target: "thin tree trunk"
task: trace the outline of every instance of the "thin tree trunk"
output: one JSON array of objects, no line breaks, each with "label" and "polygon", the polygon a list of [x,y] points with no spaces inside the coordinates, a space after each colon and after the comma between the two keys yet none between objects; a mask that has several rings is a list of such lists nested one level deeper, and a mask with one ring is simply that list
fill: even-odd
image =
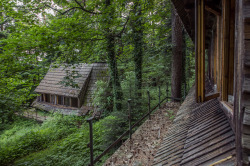
[{"label": "thin tree trunk", "polygon": [[143,38],[142,21],[141,5],[139,1],[140,0],[136,0],[134,6],[134,10],[132,22],[133,37],[134,51],[133,49],[135,68],[135,84],[136,92],[137,106],[140,106],[141,104],[141,99],[142,93],[141,95],[142,83],[142,69],[143,51]]},{"label": "thin tree trunk", "polygon": [[186,95],[186,92],[187,88],[186,90],[187,76],[186,78],[187,74],[186,75],[187,71],[186,73],[187,69],[186,71],[187,67],[186,63],[187,65],[186,61],[187,63],[186,56],[186,44],[185,35],[185,31],[183,27],[182,34],[183,42],[182,49],[183,47],[182,58],[182,93],[183,91],[182,96]]},{"label": "thin tree trunk", "polygon": [[183,42],[182,31],[182,23],[178,15],[175,10],[174,8],[172,11],[172,70],[171,89],[171,96],[175,98],[181,98],[181,90],[182,72],[182,53],[183,49],[182,46]]}]

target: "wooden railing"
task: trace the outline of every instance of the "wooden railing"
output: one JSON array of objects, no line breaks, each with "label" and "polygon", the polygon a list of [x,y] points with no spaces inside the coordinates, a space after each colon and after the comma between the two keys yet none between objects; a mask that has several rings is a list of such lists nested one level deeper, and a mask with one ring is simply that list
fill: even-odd
[{"label": "wooden railing", "polygon": [[[178,98],[168,97],[168,95],[163,99],[162,100],[160,99],[161,95],[160,86],[159,89],[159,100],[157,105],[152,108],[151,107],[151,102],[150,93],[151,92],[147,91],[148,97],[148,112],[143,116],[136,122],[132,125],[131,124],[132,117],[131,114],[131,99],[128,99],[128,107],[129,129],[126,131],[116,140],[108,147],[98,156],[95,158],[94,159],[93,142],[93,125],[92,125],[95,118],[94,117],[90,117],[87,121],[89,124],[90,136],[89,134],[90,139],[90,143],[87,145],[90,149],[90,162],[89,166],[94,166],[95,162],[96,163],[106,154],[126,136],[130,136],[129,137],[130,140],[132,135],[132,130],[136,127],[141,124],[141,122],[147,118],[148,116],[150,120],[150,117],[151,113],[158,108],[160,108],[161,105],[164,101],[169,99],[182,102],[183,100],[183,98]],[[168,87],[167,89],[167,95],[168,93]],[[184,95],[184,100],[185,98],[185,93]]]}]

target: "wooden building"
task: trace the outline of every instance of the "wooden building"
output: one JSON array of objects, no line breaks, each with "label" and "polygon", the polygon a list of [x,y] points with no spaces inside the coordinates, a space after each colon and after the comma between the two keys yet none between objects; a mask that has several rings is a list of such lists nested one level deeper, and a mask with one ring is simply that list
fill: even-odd
[{"label": "wooden building", "polygon": [[[92,109],[93,106],[92,101],[92,97],[96,86],[95,82],[98,80],[102,80],[109,81],[108,71],[108,67],[106,63],[94,63],[92,64],[80,64],[68,67],[62,66],[55,68],[50,68],[48,72],[40,83],[35,90],[36,93],[40,94],[37,99],[33,104],[34,107],[48,111],[53,111],[57,110],[65,114],[78,114],[82,112],[86,112],[88,109]],[[65,80],[66,76],[72,80]],[[67,87],[67,82],[71,82],[71,84]],[[66,85],[62,82],[66,81]]]},{"label": "wooden building", "polygon": [[162,144],[160,149],[156,156],[154,165],[250,165],[250,0],[171,0],[177,12],[180,17],[187,32],[194,42],[196,50],[196,83],[193,95],[193,99],[189,98],[184,104],[186,107],[181,109],[174,123],[172,128]]}]

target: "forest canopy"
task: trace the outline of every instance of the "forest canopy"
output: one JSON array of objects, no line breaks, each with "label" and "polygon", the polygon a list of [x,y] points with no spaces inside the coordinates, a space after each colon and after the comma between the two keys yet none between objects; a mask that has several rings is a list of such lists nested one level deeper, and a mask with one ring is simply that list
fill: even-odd
[{"label": "forest canopy", "polygon": [[[122,109],[122,102],[131,96],[128,89],[133,92],[134,98],[142,98],[142,91],[151,87],[162,86],[166,86],[171,80],[171,60],[172,56],[171,31],[171,19],[172,5],[169,0],[92,0],[41,0],[2,0],[0,11],[0,73],[1,77],[0,84],[0,108],[2,123],[11,121],[13,113],[29,107],[36,96],[34,90],[46,73],[51,63],[59,65],[63,63],[70,64],[98,62],[108,62],[111,79],[112,95],[111,100],[113,104],[111,110],[117,111]],[[192,86],[194,74],[193,44],[183,29],[183,38],[185,42],[183,49],[183,74],[182,83],[183,95]],[[141,101],[136,102],[140,105]]]}]

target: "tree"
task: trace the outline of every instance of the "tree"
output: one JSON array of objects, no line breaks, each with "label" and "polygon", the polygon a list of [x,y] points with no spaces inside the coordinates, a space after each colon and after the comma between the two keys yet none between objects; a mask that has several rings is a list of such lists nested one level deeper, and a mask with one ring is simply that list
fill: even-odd
[{"label": "tree", "polygon": [[133,53],[134,57],[135,69],[135,86],[136,92],[137,106],[140,107],[141,94],[142,84],[142,71],[143,53],[143,31],[142,18],[143,20],[141,5],[140,0],[136,0],[134,1],[133,14],[132,25],[131,25],[133,33],[133,42],[134,48]]},{"label": "tree", "polygon": [[171,97],[176,98],[181,98],[181,91],[182,73],[182,65],[183,47],[182,49],[183,42],[182,31],[183,29],[181,20],[178,15],[175,9],[173,9],[172,12],[172,67],[171,86]]},{"label": "tree", "polygon": [[112,31],[110,27],[114,26],[112,24],[115,18],[114,17],[114,6],[111,5],[111,0],[106,0],[105,6],[107,15],[105,16],[107,21],[106,20],[104,24],[106,43],[106,48],[108,60],[108,62],[110,70],[111,78],[113,93],[113,97],[114,111],[119,110],[121,110],[122,91],[118,73],[116,57],[115,46],[115,33],[113,32]]}]

